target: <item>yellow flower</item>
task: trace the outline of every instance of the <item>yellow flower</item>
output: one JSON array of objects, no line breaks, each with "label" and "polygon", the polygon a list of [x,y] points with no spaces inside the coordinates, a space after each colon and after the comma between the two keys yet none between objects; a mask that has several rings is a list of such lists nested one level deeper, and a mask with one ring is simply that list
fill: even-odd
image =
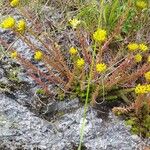
[{"label": "yellow flower", "polygon": [[146,73],[145,72],[145,77],[147,81],[150,81],[150,71]]},{"label": "yellow flower", "polygon": [[150,57],[149,55],[147,60],[150,64]]},{"label": "yellow flower", "polygon": [[18,6],[20,2],[20,0],[12,0],[10,3],[11,6],[14,7]]},{"label": "yellow flower", "polygon": [[135,89],[135,93],[138,94],[143,94],[147,93],[147,87],[144,85],[142,85],[138,84]]},{"label": "yellow flower", "polygon": [[5,29],[13,28],[15,25],[15,19],[13,17],[9,17],[4,20],[3,21],[0,25],[0,27],[1,27]]},{"label": "yellow flower", "polygon": [[26,28],[26,22],[23,20],[19,20],[17,24],[17,31],[21,33],[25,33],[24,32]]},{"label": "yellow flower", "polygon": [[148,93],[149,91],[150,93],[150,85],[149,83],[146,87]]},{"label": "yellow flower", "polygon": [[147,7],[147,3],[145,1],[139,0],[136,2],[136,6],[142,9],[146,8]]},{"label": "yellow flower", "polygon": [[146,50],[147,52],[148,48],[145,44],[139,44],[139,48],[140,50],[145,52]]},{"label": "yellow flower", "polygon": [[106,40],[106,38],[107,34],[105,30],[99,28],[94,32],[93,37],[93,39],[96,41],[102,42]]},{"label": "yellow flower", "polygon": [[142,55],[140,54],[136,54],[135,57],[134,57],[136,62],[141,62],[142,60]]},{"label": "yellow flower", "polygon": [[142,85],[138,84],[135,89],[135,93],[138,94],[146,94],[150,92],[150,84],[144,85]]},{"label": "yellow flower", "polygon": [[96,70],[98,73],[102,73],[106,71],[107,67],[105,63],[98,63],[96,66]]},{"label": "yellow flower", "polygon": [[43,53],[41,51],[37,51],[38,52],[35,52],[34,57],[35,61],[36,59],[37,61],[42,59]]},{"label": "yellow flower", "polygon": [[69,22],[72,28],[74,28],[74,29],[80,24],[80,20],[79,20],[75,18],[71,20],[69,20]]},{"label": "yellow flower", "polygon": [[15,51],[13,52],[12,52],[10,56],[11,56],[12,59],[16,59],[17,57],[17,52]]},{"label": "yellow flower", "polygon": [[82,68],[84,66],[85,62],[83,58],[81,58],[77,60],[77,66],[78,68]]},{"label": "yellow flower", "polygon": [[76,55],[78,51],[77,50],[76,48],[72,47],[71,47],[69,51],[70,54],[72,55]]},{"label": "yellow flower", "polygon": [[127,44],[129,45],[127,46],[130,51],[135,51],[139,48],[138,44],[134,43],[129,43],[131,44]]}]

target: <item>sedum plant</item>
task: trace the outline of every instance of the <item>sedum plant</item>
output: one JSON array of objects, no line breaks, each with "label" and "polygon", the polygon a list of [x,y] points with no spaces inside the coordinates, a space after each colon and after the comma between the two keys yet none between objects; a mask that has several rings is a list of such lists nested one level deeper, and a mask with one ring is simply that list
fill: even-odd
[{"label": "sedum plant", "polygon": [[115,114],[118,115],[122,115],[126,116],[126,124],[131,126],[131,131],[133,134],[137,134],[143,136],[141,137],[145,137],[149,138],[150,136],[149,132],[150,130],[150,83],[150,71],[146,73],[145,74],[146,83],[142,85],[140,84],[139,84],[135,87],[135,91],[136,97],[134,102],[133,102],[129,105],[125,107],[115,107],[112,109]]},{"label": "sedum plant", "polygon": [[[5,47],[8,47],[11,52],[10,56],[21,64],[27,70],[27,74],[35,80],[48,95],[55,96],[60,94],[63,95],[79,96],[82,101],[85,101],[85,106],[84,117],[85,117],[88,101],[93,105],[100,104],[105,101],[109,100],[113,101],[114,100],[123,99],[128,105],[133,101],[128,99],[128,93],[134,93],[134,89],[137,94],[147,94],[145,100],[149,102],[149,85],[139,85],[135,88],[135,84],[142,84],[143,75],[145,75],[146,80],[149,80],[150,62],[149,50],[148,43],[143,40],[138,41],[135,39],[134,26],[132,28],[132,23],[140,23],[144,12],[148,5],[148,2],[144,1],[138,1],[135,3],[129,0],[120,2],[118,0],[110,2],[105,5],[104,0],[100,1],[100,10],[98,10],[95,2],[93,6],[89,6],[83,7],[78,15],[67,21],[71,31],[75,33],[76,38],[78,41],[78,46],[72,45],[68,45],[68,51],[69,57],[66,56],[62,47],[51,36],[42,38],[39,36],[42,31],[41,23],[37,20],[36,23],[32,21],[32,18],[28,11],[21,7],[18,0],[11,0],[9,6],[19,11],[23,19],[17,20],[11,15],[2,20],[0,27],[7,30],[8,29],[15,33],[16,37],[20,39],[29,47],[33,54],[33,58],[34,62],[43,62],[44,66],[48,73],[46,73],[34,64],[33,61],[26,58],[15,50],[1,38],[0,39],[1,44]],[[137,95],[137,99],[134,105],[135,111],[138,114],[142,107],[145,107],[145,103],[141,102],[141,98]],[[33,37],[43,46],[41,48],[34,44],[29,37]],[[96,18],[90,20],[90,13],[94,14]],[[132,15],[139,18],[139,20],[135,19],[136,18],[131,19]],[[48,87],[52,84],[53,86],[53,90]],[[135,106],[140,103],[140,108]],[[81,141],[82,143],[83,134],[81,134]],[[132,31],[127,28],[131,26]],[[146,103],[146,108],[150,105]],[[30,21],[30,25],[26,23]],[[112,2],[115,2],[112,6]],[[116,14],[118,14],[116,18]]]},{"label": "sedum plant", "polygon": [[[94,104],[98,97],[103,99],[112,96],[113,99],[113,91],[116,90],[115,94],[115,98],[121,97],[120,92],[124,94],[127,90],[132,91],[134,87],[127,88],[124,86],[130,82],[134,83],[145,73],[150,70],[150,66],[149,62],[143,59],[147,54],[149,49],[146,43],[130,41],[128,44],[123,44],[119,42],[113,47],[113,42],[117,41],[116,37],[122,34],[122,29],[132,7],[132,3],[128,0],[129,7],[125,9],[119,17],[112,32],[101,23],[103,20],[103,16],[101,15],[108,6],[103,4],[105,2],[101,2],[102,6],[102,10],[99,14],[99,25],[96,30],[91,33],[83,29],[82,23],[87,21],[85,20],[78,20],[76,17],[68,21],[70,26],[71,26],[77,37],[79,42],[79,47],[75,47],[73,46],[68,49],[68,53],[70,54],[70,64],[67,63],[62,51],[61,46],[57,44],[54,40],[49,41],[49,43],[46,42],[37,35],[37,31],[33,31],[35,30],[31,27],[35,25],[33,23],[32,26],[28,26],[26,21],[31,17],[19,6],[19,0],[10,0],[10,6],[20,11],[24,19],[16,20],[11,16],[5,18],[1,23],[1,28],[5,29],[9,29],[13,31],[16,35],[19,38],[26,43],[34,54],[33,58],[36,62],[41,61],[45,64],[45,67],[49,73],[48,75],[43,72],[31,62],[32,61],[24,57],[16,51],[11,52],[11,58],[15,59],[21,63],[27,70],[28,74],[39,84],[40,84],[45,91],[54,96],[54,93],[48,89],[48,85],[52,83],[56,85],[56,89],[60,88],[64,93],[69,93],[84,97],[88,84],[89,73],[91,73],[90,90],[90,98],[92,103]],[[32,43],[32,42],[28,37],[29,35],[34,37],[43,45],[43,49],[41,49]],[[118,5],[119,1],[115,1],[114,5]],[[107,54],[111,58],[105,58]],[[92,70],[90,70],[92,62],[93,64]],[[39,77],[35,76],[38,71]],[[138,66],[135,70],[131,68]],[[43,82],[43,78],[47,80],[46,82]],[[114,15],[112,11],[110,16]],[[4,43],[3,39],[0,40]],[[115,10],[116,6],[113,6]],[[94,50],[96,52],[93,54]]]}]

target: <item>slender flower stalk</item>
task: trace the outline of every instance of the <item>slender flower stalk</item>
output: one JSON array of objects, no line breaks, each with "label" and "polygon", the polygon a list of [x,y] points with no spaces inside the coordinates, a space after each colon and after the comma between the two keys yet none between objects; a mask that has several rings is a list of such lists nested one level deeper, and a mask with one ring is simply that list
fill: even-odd
[{"label": "slender flower stalk", "polygon": [[90,84],[92,79],[92,75],[94,64],[95,59],[94,59],[96,52],[96,42],[94,48],[92,55],[92,61],[90,69],[90,71],[88,79],[88,83],[86,95],[86,98],[84,106],[83,120],[80,132],[80,141],[79,145],[78,150],[81,150],[81,146],[83,141],[84,133],[84,129],[86,122],[86,115],[88,107],[89,94],[90,90]]},{"label": "slender flower stalk", "polygon": [[[86,93],[86,97],[84,107],[83,120],[80,132],[80,141],[79,145],[78,150],[81,150],[81,148],[83,140],[84,134],[84,130],[86,122],[86,117],[88,106],[89,95],[91,83],[92,78],[92,74],[95,61],[96,49],[96,47],[97,45],[95,41],[94,48],[94,49],[92,53],[92,60],[91,64],[90,69],[88,80],[87,90]],[[100,22],[99,27],[102,27],[101,20],[102,22],[102,11],[103,13],[102,9],[100,12],[99,21]],[[104,0],[102,0],[101,5],[103,7]]]}]

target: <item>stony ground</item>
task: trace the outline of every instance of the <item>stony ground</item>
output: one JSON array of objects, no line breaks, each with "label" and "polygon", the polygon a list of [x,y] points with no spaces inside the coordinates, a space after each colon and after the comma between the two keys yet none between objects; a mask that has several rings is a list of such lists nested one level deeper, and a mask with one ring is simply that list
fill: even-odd
[{"label": "stony ground", "polygon": [[[6,147],[5,149],[9,149],[14,150],[18,148],[23,149],[27,149],[29,150],[34,148],[38,148],[44,150],[72,150],[77,149],[76,147],[79,141],[79,129],[81,126],[83,110],[83,106],[74,111],[63,115],[55,120],[49,122],[36,116],[25,107],[16,102],[14,99],[10,98],[3,94],[0,94],[0,138],[0,149]],[[85,130],[84,145],[87,150],[138,150],[142,149],[142,145],[150,145],[150,141],[143,142],[139,137],[135,135],[131,135],[128,128],[124,125],[124,122],[118,119],[110,113],[108,118],[105,120],[97,117],[96,111],[89,107],[88,114],[86,120],[87,120]],[[70,105],[72,103],[78,105],[78,99],[70,101]]]}]

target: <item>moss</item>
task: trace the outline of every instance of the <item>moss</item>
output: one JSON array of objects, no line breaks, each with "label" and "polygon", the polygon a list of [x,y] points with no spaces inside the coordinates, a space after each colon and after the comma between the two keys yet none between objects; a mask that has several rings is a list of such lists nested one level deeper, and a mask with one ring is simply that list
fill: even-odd
[{"label": "moss", "polygon": [[58,95],[56,97],[56,99],[61,100],[59,101],[63,101],[65,98],[65,93],[62,91],[58,92]]},{"label": "moss", "polygon": [[18,67],[13,67],[7,72],[7,76],[10,81],[15,81],[13,82],[19,83],[20,81],[18,77],[18,73],[20,72],[20,68]]},{"label": "moss", "polygon": [[44,95],[45,93],[46,92],[42,89],[38,89],[37,91],[36,89],[36,94]]},{"label": "moss", "polygon": [[137,134],[136,135],[140,132],[139,131],[138,127],[132,127],[131,129],[131,133],[133,134]]},{"label": "moss", "polygon": [[137,115],[135,112],[133,112],[128,114],[128,119],[126,120],[126,124],[131,126],[131,133],[133,134],[142,135],[144,137],[150,137],[150,113],[149,113],[150,111],[148,105],[145,103],[143,103],[143,107],[140,110],[140,112],[139,110]]},{"label": "moss", "polygon": [[130,125],[131,126],[135,124],[135,121],[131,119],[130,119],[126,121],[126,125]]}]

